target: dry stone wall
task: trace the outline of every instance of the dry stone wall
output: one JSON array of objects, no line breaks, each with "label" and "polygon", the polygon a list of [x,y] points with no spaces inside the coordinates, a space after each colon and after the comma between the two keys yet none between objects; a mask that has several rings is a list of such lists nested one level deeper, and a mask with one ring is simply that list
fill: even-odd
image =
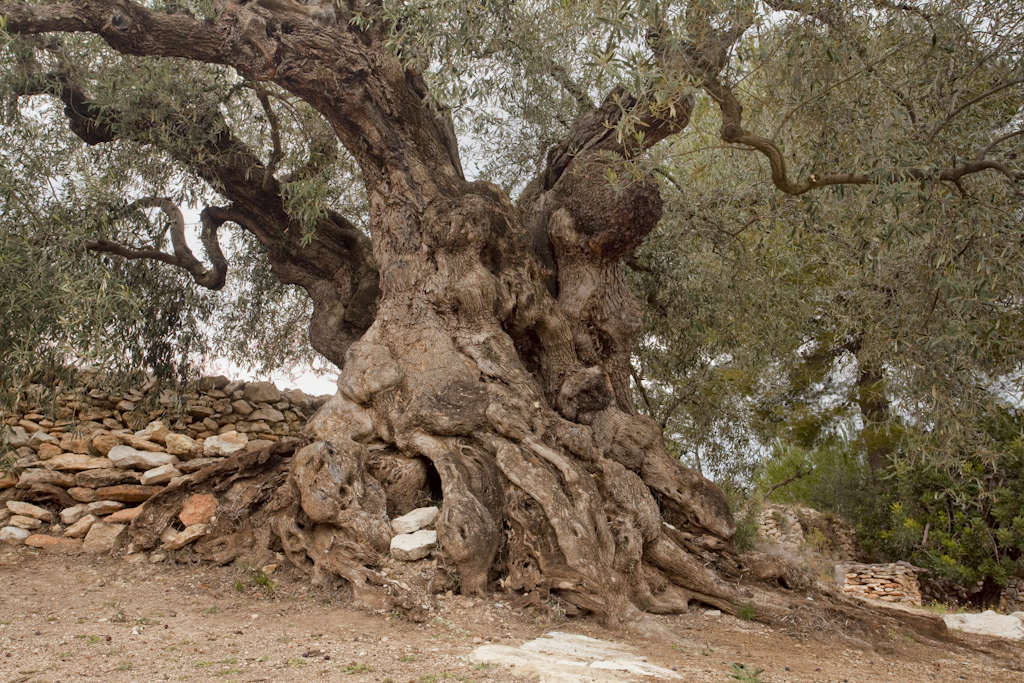
[{"label": "dry stone wall", "polygon": [[858,555],[858,546],[855,532],[834,516],[824,514],[812,508],[796,505],[786,505],[769,503],[765,505],[760,515],[758,534],[774,541],[786,550],[796,553],[807,544],[812,545],[815,551],[832,557],[839,560],[854,560]]},{"label": "dry stone wall", "polygon": [[[30,385],[26,400],[13,412],[3,413],[0,441],[6,453],[0,473],[0,543],[24,544],[49,549],[98,552],[117,548],[125,539],[127,528],[142,503],[173,482],[238,451],[258,449],[277,441],[297,438],[309,418],[328,397],[309,397],[299,390],[279,390],[273,383],[236,381],[220,376],[202,378],[183,393],[165,390],[153,397],[140,389],[114,395],[87,384],[58,393],[54,402],[44,402],[46,387]],[[190,500],[181,514],[183,530],[168,529],[163,549],[176,550],[201,537],[216,508],[216,501],[200,500]]]},{"label": "dry stone wall", "polygon": [[904,561],[890,564],[876,564],[844,563],[836,566],[836,581],[842,586],[845,593],[852,596],[880,600],[886,602],[904,603],[918,606],[922,605],[922,595],[916,573],[921,570]]}]

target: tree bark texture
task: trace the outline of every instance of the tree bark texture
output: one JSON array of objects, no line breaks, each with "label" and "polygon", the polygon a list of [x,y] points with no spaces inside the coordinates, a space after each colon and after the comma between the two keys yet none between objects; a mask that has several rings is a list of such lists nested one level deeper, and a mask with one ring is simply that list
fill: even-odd
[{"label": "tree bark texture", "polygon": [[[735,612],[735,579],[749,572],[761,579],[777,579],[789,569],[735,553],[731,540],[736,528],[724,495],[712,482],[668,456],[657,423],[636,414],[631,395],[628,356],[641,325],[640,310],[620,272],[619,261],[639,245],[661,217],[661,198],[653,181],[634,182],[612,189],[604,178],[609,154],[626,159],[644,150],[618,140],[613,125],[628,111],[646,122],[646,147],[685,127],[693,103],[687,99],[665,109],[620,90],[578,120],[516,206],[493,184],[465,181],[452,131],[426,102],[424,80],[380,48],[380,28],[317,25],[300,15],[275,13],[256,4],[225,5],[214,22],[158,13],[123,0],[36,6],[0,1],[0,8],[13,32],[87,31],[99,34],[113,49],[127,54],[181,57],[232,66],[246,78],[273,82],[317,108],[360,167],[369,197],[372,250],[343,217],[330,217],[314,246],[303,246],[289,233],[276,182],[260,183],[266,165],[228,139],[199,171],[230,199],[242,225],[261,238],[281,279],[306,286],[318,309],[311,336],[326,356],[343,364],[338,393],[308,424],[309,441],[290,456],[281,449],[236,464],[236,470],[200,473],[191,486],[215,486],[228,497],[231,523],[200,548],[221,563],[254,549],[279,548],[324,586],[340,580],[362,601],[380,607],[380,596],[400,593],[374,566],[392,538],[388,518],[408,511],[437,484],[442,501],[437,526],[441,554],[458,572],[463,593],[479,593],[495,585],[563,600],[583,611],[612,616],[631,605],[653,612],[682,612],[693,599]],[[151,548],[181,495],[176,489],[150,503],[132,527],[134,543]]]}]

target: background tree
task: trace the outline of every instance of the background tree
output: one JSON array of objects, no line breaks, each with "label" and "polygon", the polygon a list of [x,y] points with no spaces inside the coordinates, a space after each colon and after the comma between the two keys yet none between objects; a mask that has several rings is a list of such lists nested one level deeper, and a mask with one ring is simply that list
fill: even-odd
[{"label": "background tree", "polygon": [[[463,593],[482,591],[493,581],[603,615],[619,613],[626,602],[656,612],[683,610],[693,598],[734,612],[738,589],[724,577],[786,578],[787,568],[733,548],[735,525],[721,489],[668,454],[657,422],[638,415],[633,402],[631,356],[643,319],[620,266],[658,225],[666,209],[652,168],[696,121],[716,121],[715,163],[748,153],[746,175],[730,177],[729,189],[748,184],[749,205],[716,212],[746,225],[763,202],[779,217],[803,215],[785,231],[759,230],[777,251],[789,240],[846,265],[850,250],[872,260],[906,239],[900,229],[878,244],[875,223],[830,223],[831,198],[857,189],[860,204],[882,218],[900,213],[910,192],[926,206],[963,211],[963,195],[984,197],[985,230],[1011,234],[1018,168],[1015,164],[1020,10],[1012,4],[754,3],[352,3],[313,7],[289,2],[175,5],[74,1],[60,4],[0,3],[8,44],[4,51],[8,149],[60,150],[37,176],[20,170],[9,178],[8,201],[78,210],[93,218],[60,235],[71,258],[158,262],[177,267],[198,286],[221,289],[236,262],[263,278],[252,254],[261,253],[281,284],[299,286],[309,296],[311,346],[342,369],[338,393],[309,425],[313,441],[284,462],[273,448],[209,477],[246,478],[254,485],[232,489],[241,529],[226,520],[199,549],[220,561],[278,546],[323,584],[341,577],[357,597],[373,605],[399,589],[373,566],[391,536],[387,520],[436,477],[444,500],[437,528],[442,552],[459,571]],[[885,307],[839,293],[812,303],[843,314],[827,321],[834,339],[857,338],[859,366],[879,374],[891,345],[870,313],[897,309],[886,288],[867,285]],[[135,543],[152,545],[173,511],[174,492],[150,504],[132,527]],[[933,266],[957,268],[973,251],[943,225]],[[1016,301],[982,268],[973,305],[1012,308]],[[202,205],[203,262],[188,248],[181,205]],[[945,308],[953,299],[908,270],[906,307],[919,311],[924,291]],[[977,356],[968,367],[974,377],[1003,372],[1010,355]],[[9,231],[29,241],[47,220],[6,220]],[[482,161],[463,165],[454,123]],[[168,224],[154,229],[141,219],[141,210],[161,210]],[[51,345],[63,345],[56,322],[40,319]],[[227,254],[220,238],[227,225],[240,230]],[[1011,256],[986,249],[978,264]],[[464,167],[502,183],[468,180]],[[895,273],[879,268],[876,278],[889,286]],[[715,359],[734,345],[722,334]],[[733,291],[722,302],[743,305]]]}]

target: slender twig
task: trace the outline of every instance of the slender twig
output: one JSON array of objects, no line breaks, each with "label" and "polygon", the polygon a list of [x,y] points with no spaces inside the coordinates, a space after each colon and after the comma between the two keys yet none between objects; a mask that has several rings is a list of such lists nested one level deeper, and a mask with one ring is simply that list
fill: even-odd
[{"label": "slender twig", "polygon": [[283,157],[280,132],[280,121],[270,104],[267,91],[257,88],[256,95],[260,102],[271,129],[271,137],[273,149],[271,156],[266,166],[262,183],[262,190],[267,192],[270,188],[270,182],[276,170],[277,165]]},{"label": "slender twig", "polygon": [[806,470],[800,469],[793,475],[786,479],[769,487],[765,497],[768,498],[777,490],[791,483],[809,475],[813,472],[813,467],[809,466]]}]

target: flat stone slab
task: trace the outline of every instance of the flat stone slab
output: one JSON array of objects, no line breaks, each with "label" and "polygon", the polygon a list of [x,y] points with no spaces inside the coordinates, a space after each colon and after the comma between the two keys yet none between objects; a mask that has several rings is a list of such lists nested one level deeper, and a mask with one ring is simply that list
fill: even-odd
[{"label": "flat stone slab", "polygon": [[517,648],[498,645],[488,645],[475,649],[470,656],[474,662],[514,666],[514,674],[536,679],[542,683],[617,683],[653,678],[668,680],[683,679],[679,673],[644,661],[623,644],[600,640],[580,635],[557,632],[550,632]]},{"label": "flat stone slab", "polygon": [[[947,628],[983,635],[1006,638],[1019,641],[1024,637],[1024,623],[1016,616],[1000,615],[990,609],[978,614],[949,614],[942,616]],[[1023,613],[1016,612],[1014,615]]]},{"label": "flat stone slab", "polygon": [[176,463],[180,460],[176,456],[162,452],[154,452],[139,450],[129,446],[124,445],[112,447],[107,456],[116,467],[127,469],[149,470],[163,465]]},{"label": "flat stone slab", "polygon": [[433,506],[414,509],[408,513],[392,520],[391,523],[392,529],[395,534],[409,534],[429,526],[434,523],[439,513],[439,509]]},{"label": "flat stone slab", "polygon": [[390,552],[393,558],[402,561],[414,561],[426,557],[437,545],[437,533],[433,530],[421,530],[411,534],[401,534],[393,537],[390,544]]}]

